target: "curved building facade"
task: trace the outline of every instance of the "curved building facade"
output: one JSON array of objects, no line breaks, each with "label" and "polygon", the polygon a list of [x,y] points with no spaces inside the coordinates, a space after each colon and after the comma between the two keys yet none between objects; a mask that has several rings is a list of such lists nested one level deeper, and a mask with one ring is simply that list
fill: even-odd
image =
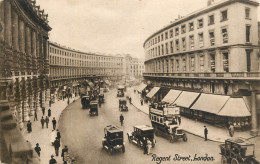
[{"label": "curved building facade", "polygon": [[[260,106],[259,102],[260,98],[258,94],[260,77],[259,61],[259,53],[257,12],[258,2],[253,0],[223,0],[216,3],[211,4],[207,7],[180,18],[151,35],[144,43],[145,55],[145,71],[144,76],[146,80],[151,82],[155,86],[159,86],[181,90],[201,93],[243,98],[247,105],[252,115],[247,121],[252,123],[253,129],[256,129],[257,123],[257,115],[260,122]],[[228,116],[226,117],[218,117],[216,113],[211,119],[219,119],[235,125],[240,124],[244,118]],[[205,120],[209,113],[206,111],[193,110],[189,107],[189,115],[194,116],[195,111]],[[162,93],[158,98],[161,100],[166,93]],[[236,13],[240,13],[239,17]]]},{"label": "curved building facade", "polygon": [[122,79],[123,73],[123,57],[102,55],[93,53],[88,53],[79,51],[66,47],[59,45],[60,44],[49,42],[50,65],[51,85],[52,90],[52,94],[56,96],[53,97],[57,97],[57,92],[65,86],[76,87],[77,84],[85,80],[92,79],[100,79],[104,80],[108,79],[114,81],[112,80],[117,80]]}]

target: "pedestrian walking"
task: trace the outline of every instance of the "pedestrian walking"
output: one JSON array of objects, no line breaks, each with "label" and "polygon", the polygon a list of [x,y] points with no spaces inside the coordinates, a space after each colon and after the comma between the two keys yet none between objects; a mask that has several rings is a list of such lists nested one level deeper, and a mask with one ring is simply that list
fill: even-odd
[{"label": "pedestrian walking", "polygon": [[55,139],[54,143],[55,153],[57,157],[59,153],[60,142],[56,136],[56,141]]},{"label": "pedestrian walking", "polygon": [[51,109],[49,107],[48,112],[48,117],[51,117]]},{"label": "pedestrian walking", "polygon": [[152,143],[148,138],[147,140],[147,155],[149,155],[151,153]]},{"label": "pedestrian walking", "polygon": [[45,109],[46,108],[42,107],[42,114],[45,115]]},{"label": "pedestrian walking", "polygon": [[51,107],[51,100],[49,100],[49,107]]},{"label": "pedestrian walking", "polygon": [[230,125],[229,128],[229,133],[232,138],[234,135],[234,129],[233,125]]},{"label": "pedestrian walking", "polygon": [[179,115],[178,120],[180,126],[181,124],[181,117]]},{"label": "pedestrian walking", "polygon": [[40,154],[41,148],[39,147],[39,143],[36,143],[36,147],[34,149],[40,158]]},{"label": "pedestrian walking", "polygon": [[47,115],[45,119],[46,125],[47,129],[48,128],[49,118]]},{"label": "pedestrian walking", "polygon": [[32,126],[31,128],[32,125],[30,121],[30,119],[27,123],[27,129],[28,133],[32,132]]},{"label": "pedestrian walking", "polygon": [[147,154],[147,141],[145,137],[143,139],[143,144],[144,154]]},{"label": "pedestrian walking", "polygon": [[124,117],[121,113],[120,117],[121,127],[123,125]]},{"label": "pedestrian walking", "polygon": [[129,99],[130,104],[131,104],[131,100],[132,100],[130,96]]},{"label": "pedestrian walking", "polygon": [[51,159],[49,160],[49,164],[57,164],[57,161],[55,160],[53,155],[51,155]]},{"label": "pedestrian walking", "polygon": [[38,121],[37,115],[37,111],[35,111],[34,114],[34,122],[35,120]]},{"label": "pedestrian walking", "polygon": [[56,121],[54,116],[52,122],[53,126],[53,130],[57,129],[56,128]]},{"label": "pedestrian walking", "polygon": [[64,162],[65,153],[68,153],[68,149],[66,145],[62,150],[61,156],[63,159]]},{"label": "pedestrian walking", "polygon": [[207,141],[208,130],[206,126],[204,126],[204,131],[205,141]]},{"label": "pedestrian walking", "polygon": [[43,115],[41,119],[42,128],[44,128],[44,125],[45,121],[43,117]]},{"label": "pedestrian walking", "polygon": [[59,141],[61,137],[59,130],[57,128],[57,137]]},{"label": "pedestrian walking", "polygon": [[140,100],[142,107],[143,105],[143,99]]},{"label": "pedestrian walking", "polygon": [[69,97],[67,102],[68,106],[70,102]]}]

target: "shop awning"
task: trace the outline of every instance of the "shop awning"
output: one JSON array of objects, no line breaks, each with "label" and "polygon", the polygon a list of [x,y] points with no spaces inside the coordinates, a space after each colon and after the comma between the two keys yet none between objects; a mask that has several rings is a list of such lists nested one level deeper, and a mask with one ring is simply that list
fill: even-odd
[{"label": "shop awning", "polygon": [[202,93],[198,100],[195,103],[191,108],[192,109],[193,109],[206,112],[215,114],[219,113],[219,112],[226,103],[228,101],[229,97],[230,96],[225,96],[210,94],[206,94]]},{"label": "shop awning", "polygon": [[220,112],[217,114],[221,116],[236,117],[246,117],[251,116],[251,115],[246,104],[245,105],[245,100],[244,102],[243,98],[229,98],[229,99],[222,109],[221,108]]},{"label": "shop awning", "polygon": [[91,87],[95,86],[94,85],[91,81],[88,81],[88,85]]},{"label": "shop awning", "polygon": [[191,108],[190,107],[194,102],[196,100],[200,93],[193,92],[183,91],[182,92],[174,103],[175,104],[178,106],[187,108]]},{"label": "shop awning", "polygon": [[146,96],[149,98],[151,98],[159,91],[160,87],[154,87]]},{"label": "shop awning", "polygon": [[171,104],[172,103],[178,98],[182,91],[178,90],[170,90],[167,94],[162,100],[164,102],[170,103]]},{"label": "shop awning", "polygon": [[141,84],[140,85],[137,90],[138,92],[142,92],[147,86],[147,85],[143,83]]},{"label": "shop awning", "polygon": [[107,80],[105,80],[105,83],[109,85],[111,85],[111,83]]}]

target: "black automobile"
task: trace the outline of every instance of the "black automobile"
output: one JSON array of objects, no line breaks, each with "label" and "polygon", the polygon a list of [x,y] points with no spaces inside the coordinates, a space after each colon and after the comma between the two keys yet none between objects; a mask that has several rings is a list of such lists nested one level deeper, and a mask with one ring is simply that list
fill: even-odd
[{"label": "black automobile", "polygon": [[81,99],[82,109],[88,109],[90,105],[90,97],[88,96],[83,96]]},{"label": "black automobile", "polygon": [[103,138],[102,143],[103,148],[109,151],[110,155],[116,150],[122,150],[123,154],[125,151],[125,145],[123,139],[123,132],[119,127],[111,125],[104,127],[104,133],[105,137]]},{"label": "black automobile", "polygon": [[255,158],[255,145],[252,143],[247,139],[239,137],[235,137],[235,138],[226,139],[224,144],[219,145],[221,152],[221,162],[227,164],[225,163],[238,164],[259,164],[259,163]]},{"label": "black automobile", "polygon": [[131,142],[137,145],[142,148],[143,146],[144,138],[149,139],[152,143],[152,147],[154,147],[156,142],[155,138],[154,137],[154,131],[153,127],[146,125],[141,125],[137,126],[134,126],[134,131],[131,133],[127,133],[128,138],[129,142]]},{"label": "black automobile", "polygon": [[90,111],[89,112],[90,116],[96,115],[97,117],[98,115],[98,101],[91,101],[90,104]]},{"label": "black automobile", "polygon": [[127,102],[127,100],[125,99],[120,99],[119,102],[119,110],[122,111],[128,111]]}]

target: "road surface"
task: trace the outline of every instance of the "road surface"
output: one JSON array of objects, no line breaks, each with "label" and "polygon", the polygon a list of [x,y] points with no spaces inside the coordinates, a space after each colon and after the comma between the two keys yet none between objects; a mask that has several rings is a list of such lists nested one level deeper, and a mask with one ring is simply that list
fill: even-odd
[{"label": "road surface", "polygon": [[[148,115],[143,113],[128,103],[129,110],[128,112],[119,112],[118,105],[119,98],[116,97],[116,91],[115,89],[105,94],[105,102],[99,110],[99,116],[89,116],[89,109],[85,110],[81,109],[81,104],[79,100],[69,106],[64,112],[59,121],[59,128],[61,132],[63,145],[67,145],[69,148],[69,152],[75,156],[78,163],[82,164],[86,163],[90,164],[103,163],[101,164],[120,163],[134,164],[148,163],[155,164],[156,162],[154,157],[170,157],[171,161],[163,161],[160,163],[176,163],[173,160],[176,155],[183,157],[189,157],[194,160],[194,156],[198,157],[200,156],[204,157],[206,156],[214,158],[214,161],[206,161],[188,162],[189,163],[220,163],[219,146],[218,148],[219,143],[209,141],[205,142],[202,138],[193,135],[187,134],[188,139],[187,143],[180,140],[174,143],[170,143],[166,138],[156,137],[156,145],[151,155],[144,155],[143,150],[132,143],[129,143],[127,137],[127,132],[133,132],[133,125],[151,125]],[[125,119],[122,128],[124,131],[124,140],[126,149],[126,153],[118,152],[114,152],[112,156],[109,155],[108,151],[102,149],[102,140],[104,136],[104,127],[108,125],[116,125],[120,127],[119,117],[121,113],[123,113]],[[188,163],[186,161],[180,160],[180,163]]]}]

